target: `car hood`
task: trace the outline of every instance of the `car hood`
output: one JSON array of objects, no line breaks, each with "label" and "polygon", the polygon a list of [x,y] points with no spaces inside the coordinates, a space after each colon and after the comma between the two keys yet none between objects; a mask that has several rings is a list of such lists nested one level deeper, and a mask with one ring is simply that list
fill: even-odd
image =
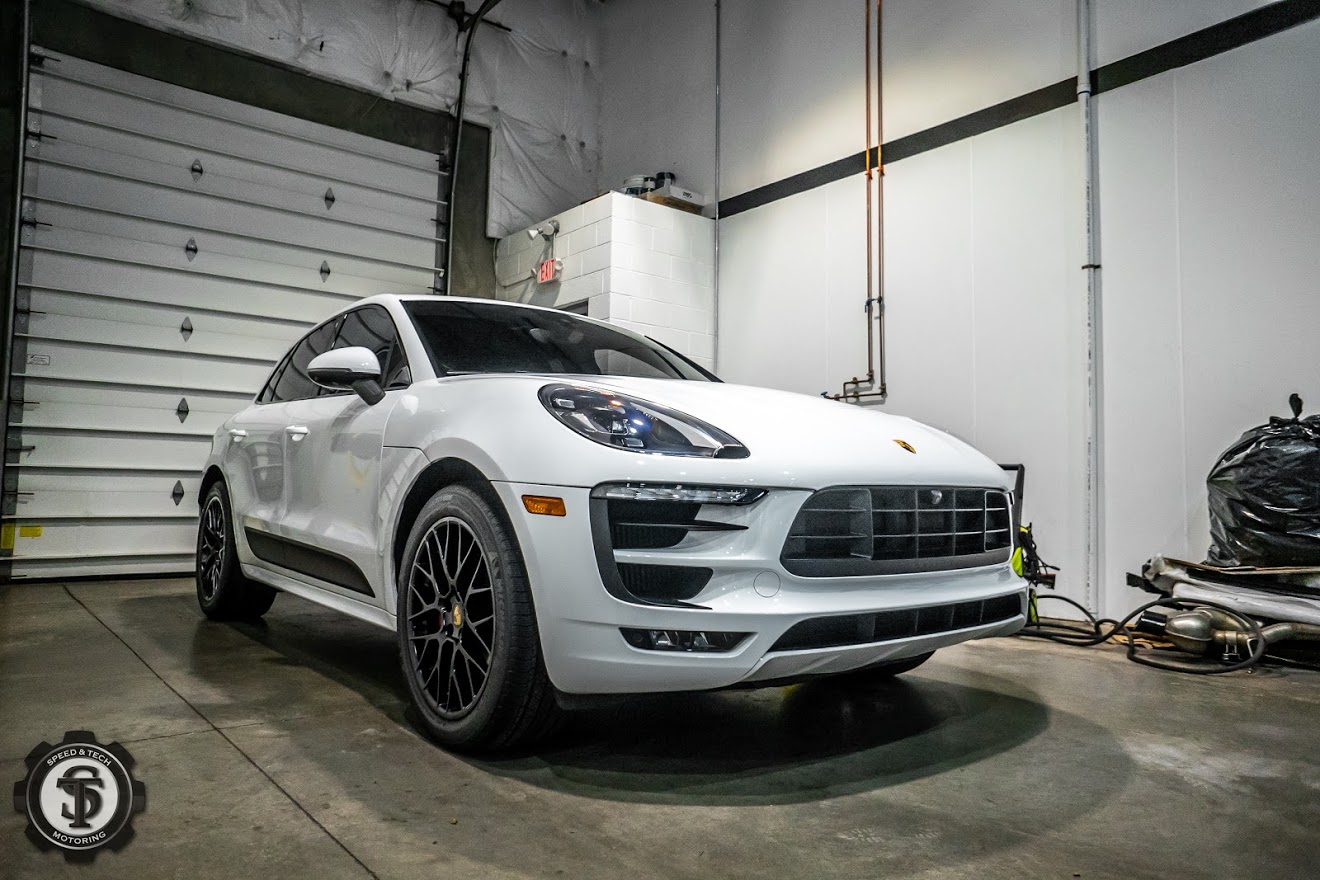
[{"label": "car hood", "polygon": [[[964,485],[1008,488],[1007,474],[989,458],[951,435],[899,415],[822,398],[752,386],[710,382],[612,377],[519,374],[515,376],[470,376],[440,381],[498,385],[541,410],[536,391],[546,384],[560,383],[629,395],[697,417],[727,432],[749,449],[748,459],[678,460],[688,478],[700,477],[716,468],[765,485],[818,487],[851,484]],[[606,461],[627,471],[630,477],[654,476],[658,459],[667,457],[622,452],[586,442],[580,454],[603,453]]]}]

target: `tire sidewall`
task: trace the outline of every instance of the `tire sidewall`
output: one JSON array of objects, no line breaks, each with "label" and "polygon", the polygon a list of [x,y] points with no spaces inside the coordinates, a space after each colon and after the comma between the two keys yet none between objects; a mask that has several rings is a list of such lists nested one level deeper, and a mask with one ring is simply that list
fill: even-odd
[{"label": "tire sidewall", "polygon": [[[397,578],[396,631],[402,669],[415,710],[422,716],[426,728],[446,745],[475,744],[497,725],[508,696],[507,685],[519,647],[514,631],[512,591],[521,588],[525,580],[521,559],[504,557],[517,554],[517,548],[504,524],[488,502],[475,492],[463,485],[440,489],[424,506],[413,525],[401,561]],[[437,522],[450,517],[460,520],[471,530],[479,542],[490,573],[495,620],[495,635],[488,677],[477,703],[464,715],[456,719],[445,718],[433,708],[416,675],[408,629],[407,600],[413,562],[424,537]]]},{"label": "tire sidewall", "polygon": [[[202,516],[199,521],[197,541],[197,557],[198,563],[195,577],[197,597],[200,607],[206,612],[214,612],[224,604],[227,592],[234,580],[234,572],[237,565],[236,536],[233,525],[232,509],[226,488],[223,481],[217,481],[209,489],[202,505]],[[226,526],[226,538],[221,557],[219,582],[214,593],[209,600],[205,597],[200,562],[202,539],[202,529],[206,511],[217,497]]]}]

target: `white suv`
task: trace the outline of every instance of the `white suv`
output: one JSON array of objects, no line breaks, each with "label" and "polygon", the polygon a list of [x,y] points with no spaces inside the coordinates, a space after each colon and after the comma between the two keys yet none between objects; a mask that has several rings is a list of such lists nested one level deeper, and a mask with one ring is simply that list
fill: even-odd
[{"label": "white suv", "polygon": [[405,680],[427,731],[443,745],[471,749],[509,748],[544,733],[574,696],[768,685],[839,673],[890,675],[915,667],[939,647],[1013,631],[1023,624],[1025,587],[1011,572],[1012,502],[1003,470],[968,445],[911,420],[808,396],[726,384],[678,353],[643,336],[562,312],[484,300],[381,296],[362,301],[311,330],[280,362],[255,400],[218,429],[203,479],[196,587],[203,612],[214,618],[259,617],[283,590],[396,632]]}]

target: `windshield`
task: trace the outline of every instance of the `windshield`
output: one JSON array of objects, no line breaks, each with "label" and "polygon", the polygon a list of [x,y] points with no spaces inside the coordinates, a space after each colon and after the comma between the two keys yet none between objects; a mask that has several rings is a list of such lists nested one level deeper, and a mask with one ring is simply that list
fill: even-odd
[{"label": "windshield", "polygon": [[565,313],[495,304],[433,300],[405,300],[405,305],[438,376],[477,373],[509,373],[576,374],[719,381],[713,375],[671,349],[648,339]]}]

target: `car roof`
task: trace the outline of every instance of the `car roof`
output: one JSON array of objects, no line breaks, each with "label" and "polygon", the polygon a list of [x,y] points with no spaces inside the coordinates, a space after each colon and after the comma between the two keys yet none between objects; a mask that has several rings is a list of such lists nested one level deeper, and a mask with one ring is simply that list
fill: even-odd
[{"label": "car roof", "polygon": [[[340,311],[347,311],[358,306],[371,303],[419,301],[469,303],[493,305],[566,314],[563,310],[530,304],[492,298],[453,296],[434,294],[376,294],[356,301]],[[574,317],[586,317],[581,314]]]},{"label": "car roof", "polygon": [[491,298],[450,296],[435,294],[376,294],[354,302],[344,307],[330,317],[327,321],[363,305],[393,302],[400,303],[412,301],[466,303],[501,306],[513,309],[532,310],[568,316],[606,327],[617,332],[649,339],[643,334],[590,316],[554,308]]}]

